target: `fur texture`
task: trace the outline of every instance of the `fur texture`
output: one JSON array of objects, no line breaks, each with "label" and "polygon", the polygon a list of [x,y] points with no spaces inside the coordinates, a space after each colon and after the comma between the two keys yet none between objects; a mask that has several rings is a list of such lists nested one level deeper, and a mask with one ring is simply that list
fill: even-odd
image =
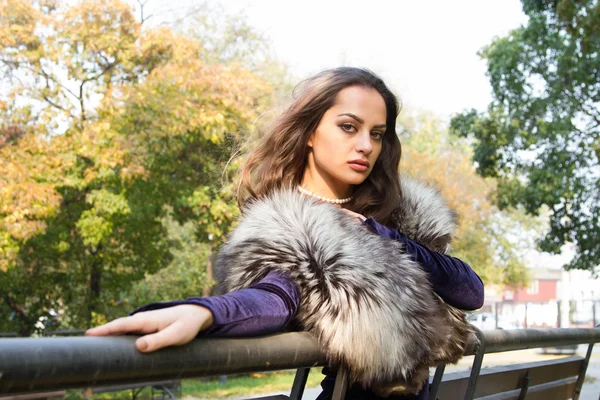
[{"label": "fur texture", "polygon": [[[351,382],[370,388],[383,396],[417,392],[428,378],[428,367],[443,362],[457,362],[464,352],[470,330],[462,312],[447,305],[433,292],[425,271],[405,254],[402,244],[371,233],[338,208],[309,199],[292,189],[280,191],[251,205],[219,254],[216,267],[226,291],[241,289],[257,282],[271,270],[286,272],[300,288],[301,300],[295,319],[296,324],[315,335],[332,366],[346,365],[349,369]],[[395,228],[438,252],[448,250],[452,233],[456,226],[456,216],[449,209],[437,191],[415,181],[403,179],[403,200],[394,214]]]}]

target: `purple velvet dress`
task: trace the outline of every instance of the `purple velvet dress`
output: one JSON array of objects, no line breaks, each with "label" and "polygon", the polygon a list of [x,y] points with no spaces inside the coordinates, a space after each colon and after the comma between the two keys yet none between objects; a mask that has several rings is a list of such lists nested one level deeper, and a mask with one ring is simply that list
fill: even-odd
[{"label": "purple velvet dress", "polygon": [[[213,313],[214,323],[210,328],[201,332],[198,336],[209,336],[232,337],[265,335],[280,331],[293,319],[299,304],[299,292],[294,282],[286,275],[275,271],[269,273],[258,283],[248,288],[218,296],[206,297],[195,297],[185,300],[149,304],[136,310],[131,314],[183,304],[193,304],[207,307]],[[406,252],[427,271],[434,291],[447,303],[457,308],[465,310],[476,310],[484,304],[484,289],[482,281],[469,265],[456,258],[433,251],[422,245],[407,238],[404,234],[380,224],[371,217],[363,221],[364,225],[373,232],[392,240],[399,240],[405,244]],[[335,373],[328,368],[324,368],[323,372],[326,376],[321,384],[323,391],[316,400],[331,399],[335,382]],[[346,400],[381,400],[373,392],[356,387],[349,387],[346,394]],[[387,399],[428,399],[430,386],[426,384],[417,396],[391,397]]]}]

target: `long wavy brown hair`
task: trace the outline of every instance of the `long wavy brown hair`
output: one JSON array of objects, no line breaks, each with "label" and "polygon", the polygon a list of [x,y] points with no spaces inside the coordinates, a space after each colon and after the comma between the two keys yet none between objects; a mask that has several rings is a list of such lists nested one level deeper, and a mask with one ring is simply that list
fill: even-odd
[{"label": "long wavy brown hair", "polygon": [[321,72],[299,84],[294,91],[293,102],[273,122],[263,135],[257,147],[249,155],[242,169],[237,193],[238,203],[242,211],[247,202],[257,199],[279,189],[300,185],[306,167],[308,151],[307,143],[311,133],[315,130],[326,111],[334,105],[337,94],[343,89],[350,86],[362,86],[377,90],[383,98],[386,106],[386,133],[383,137],[382,150],[371,172],[364,182],[353,187],[353,199],[347,208],[368,217],[372,216],[383,224],[387,222],[393,210],[397,207],[401,194],[398,169],[401,156],[401,145],[396,133],[396,119],[399,112],[398,100],[381,79],[369,70],[349,67],[342,67]]}]

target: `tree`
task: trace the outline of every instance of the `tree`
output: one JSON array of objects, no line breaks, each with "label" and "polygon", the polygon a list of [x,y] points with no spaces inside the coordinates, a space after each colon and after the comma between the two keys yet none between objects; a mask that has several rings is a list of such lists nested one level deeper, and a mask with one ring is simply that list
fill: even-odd
[{"label": "tree", "polygon": [[594,0],[580,1],[552,0],[522,0],[523,10],[529,17],[529,23],[512,31],[508,36],[496,39],[481,51],[480,56],[487,61],[487,73],[493,89],[493,100],[484,114],[473,110],[456,115],[451,122],[451,131],[463,137],[473,137],[476,142],[474,157],[479,175],[498,178],[496,201],[501,210],[519,204],[530,214],[537,216],[543,205],[550,210],[550,230],[540,242],[541,250],[558,253],[564,243],[570,242],[576,245],[577,254],[566,267],[593,271],[597,267],[600,257],[600,200],[600,3]]},{"label": "tree", "polygon": [[[226,235],[237,213],[232,188],[221,179],[231,153],[272,98],[271,87],[242,66],[204,62],[202,44],[163,27],[143,30],[127,5],[116,0],[80,1],[71,5],[52,1],[0,1],[0,62],[3,74],[1,84],[9,89],[0,99],[0,170],[0,310],[0,328],[31,334],[40,318],[60,310],[65,327],[86,327],[128,311],[126,299],[133,283],[166,268],[178,268],[182,256],[178,249],[183,242],[188,255],[194,249],[215,248]],[[168,226],[166,215],[187,229],[186,241]],[[190,222],[196,244],[190,244]]]},{"label": "tree", "polygon": [[468,262],[480,276],[485,284],[496,284],[514,286],[522,286],[527,283],[529,278],[524,263],[523,243],[517,236],[517,232],[525,230],[533,231],[532,218],[527,218],[514,211],[513,216],[505,212],[501,212],[492,204],[490,197],[495,187],[495,180],[491,178],[484,179],[478,176],[471,160],[472,150],[466,141],[457,139],[449,134],[447,124],[430,113],[404,111],[399,121],[403,149],[401,173],[418,178],[438,189],[453,211],[459,215],[458,226],[452,246],[452,254]]}]

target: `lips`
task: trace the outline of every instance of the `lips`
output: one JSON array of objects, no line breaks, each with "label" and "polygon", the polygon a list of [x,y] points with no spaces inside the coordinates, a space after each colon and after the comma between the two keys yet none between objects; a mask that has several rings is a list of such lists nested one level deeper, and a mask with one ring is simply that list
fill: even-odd
[{"label": "lips", "polygon": [[368,168],[370,165],[370,164],[367,160],[363,160],[357,159],[359,160],[353,160],[348,162],[349,164],[353,164],[360,165],[364,166]]},{"label": "lips", "polygon": [[353,160],[349,162],[348,163],[348,164],[352,169],[356,171],[363,172],[368,170],[370,165],[368,161],[364,160]]}]

